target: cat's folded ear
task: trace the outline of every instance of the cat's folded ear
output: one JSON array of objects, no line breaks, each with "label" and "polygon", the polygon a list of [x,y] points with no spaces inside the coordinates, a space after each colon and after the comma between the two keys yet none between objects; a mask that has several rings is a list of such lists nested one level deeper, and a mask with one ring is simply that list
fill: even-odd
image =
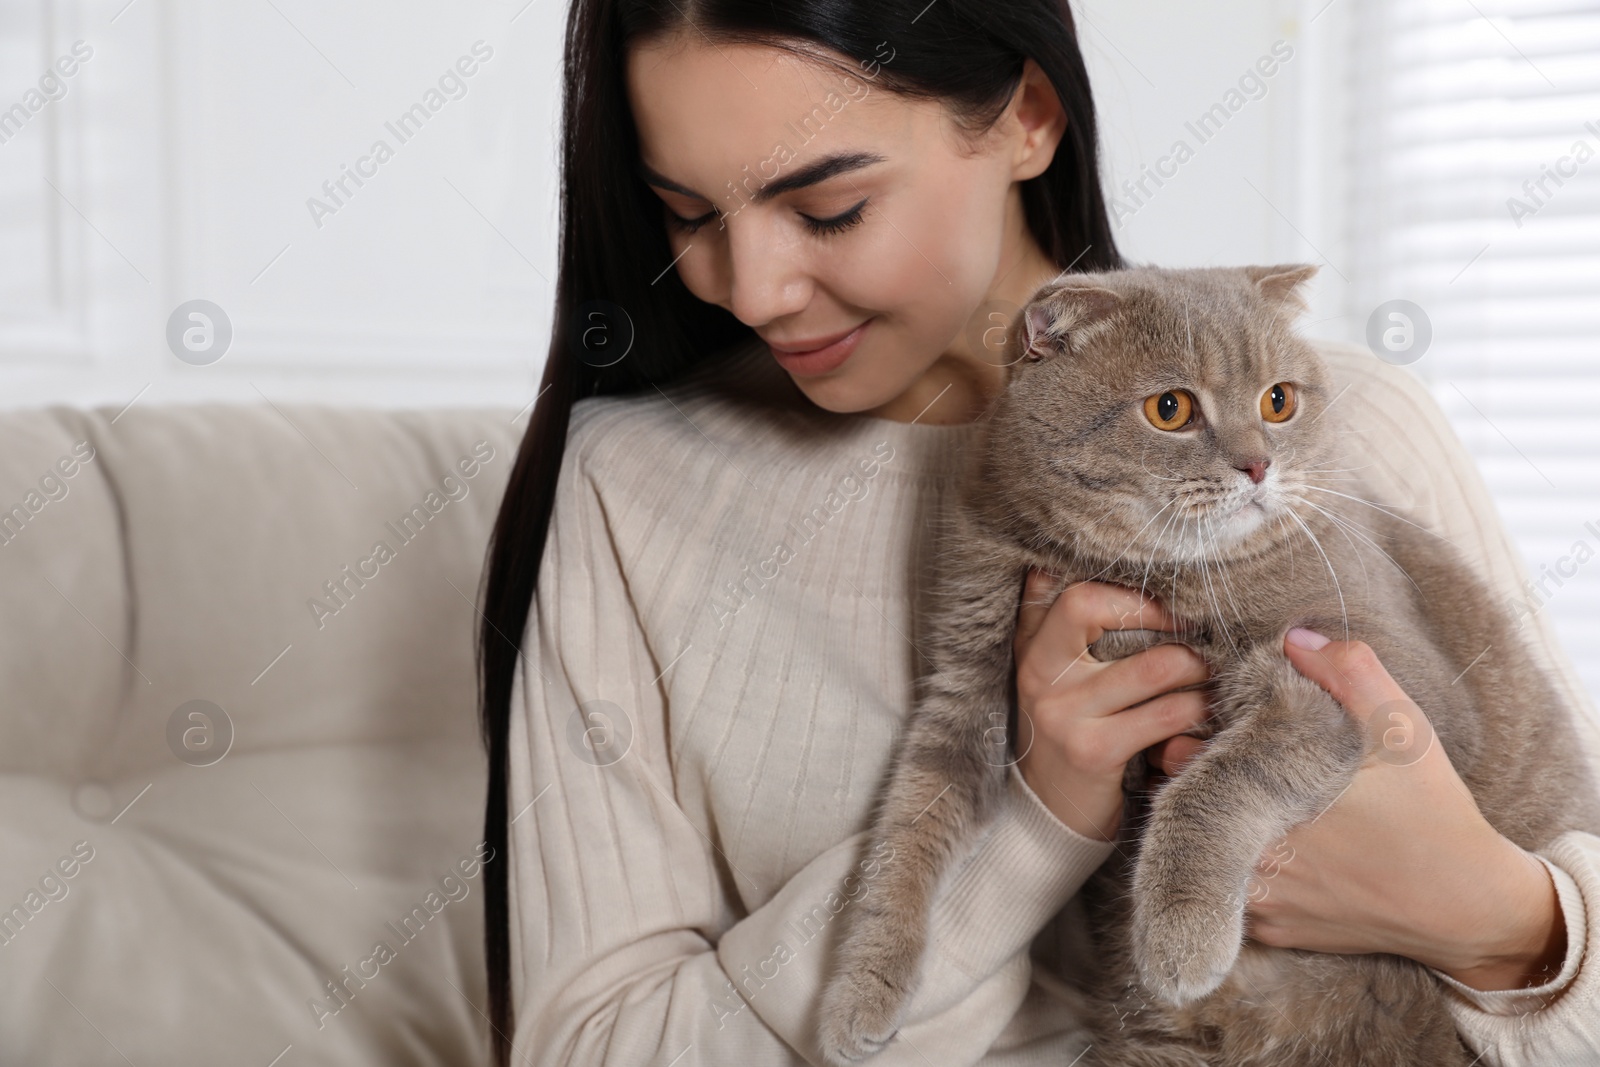
[{"label": "cat's folded ear", "polygon": [[1280,264],[1269,266],[1249,266],[1244,268],[1247,275],[1266,299],[1289,313],[1293,317],[1309,309],[1301,289],[1302,285],[1316,274],[1320,269],[1318,265],[1298,264]]},{"label": "cat's folded ear", "polygon": [[1090,285],[1069,285],[1050,292],[1028,305],[1023,314],[1024,340],[1024,359],[1035,362],[1060,352],[1062,339],[1070,334],[1080,333],[1090,326],[1106,318],[1122,304],[1122,298],[1112,290]]}]

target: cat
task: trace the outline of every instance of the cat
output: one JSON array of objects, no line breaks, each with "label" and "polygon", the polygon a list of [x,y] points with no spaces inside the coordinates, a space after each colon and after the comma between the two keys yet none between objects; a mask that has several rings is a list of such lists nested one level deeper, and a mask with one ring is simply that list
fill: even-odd
[{"label": "cat", "polygon": [[1144,268],[1060,275],[1037,291],[1008,333],[1008,382],[987,410],[945,532],[926,628],[928,663],[868,843],[898,857],[849,917],[820,1006],[820,1043],[831,1064],[859,1063],[890,1041],[918,982],[931,897],[994,814],[1011,758],[994,752],[998,715],[1015,723],[1013,643],[1020,588],[1030,564],[1070,582],[1095,579],[1146,591],[1182,623],[1180,631],[1108,630],[1088,651],[1101,662],[1166,641],[1181,641],[1202,655],[1212,670],[1205,747],[1178,776],[1149,785],[1142,753],[1129,763],[1117,849],[1081,888],[1095,973],[1070,976],[1074,1008],[1094,1040],[1083,1067],[1468,1066],[1472,1061],[1448,1014],[1441,984],[1418,962],[1392,954],[1334,955],[1273,948],[1243,938],[1248,886],[1260,854],[1337,800],[1361,764],[1389,750],[1287,661],[1281,642],[1293,625],[1367,643],[1426,718],[1490,824],[1521,848],[1536,850],[1567,829],[1600,829],[1600,806],[1569,715],[1551,682],[1527,656],[1498,600],[1445,540],[1366,498],[1358,472],[1334,466],[1341,423],[1328,367],[1294,328],[1314,265],[1182,269]]}]

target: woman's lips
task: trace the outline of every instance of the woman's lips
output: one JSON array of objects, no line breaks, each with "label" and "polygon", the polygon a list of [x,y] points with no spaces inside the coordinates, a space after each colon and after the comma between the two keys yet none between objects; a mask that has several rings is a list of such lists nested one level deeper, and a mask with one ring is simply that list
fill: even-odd
[{"label": "woman's lips", "polygon": [[769,344],[774,357],[787,372],[800,377],[808,377],[826,374],[836,369],[846,361],[859,344],[872,319],[863,322],[848,332],[818,347],[800,351],[780,349]]}]

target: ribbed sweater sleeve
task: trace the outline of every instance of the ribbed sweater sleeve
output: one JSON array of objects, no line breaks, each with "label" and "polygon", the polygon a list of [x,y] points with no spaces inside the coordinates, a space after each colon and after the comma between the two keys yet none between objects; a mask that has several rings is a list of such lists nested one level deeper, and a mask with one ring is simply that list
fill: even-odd
[{"label": "ribbed sweater sleeve", "polygon": [[[533,1065],[819,1064],[816,1009],[848,904],[872,888],[863,830],[820,851],[776,888],[735,866],[727,851],[736,828],[720,825],[702,801],[685,802],[671,745],[673,717],[694,714],[669,696],[677,635],[650,633],[638,603],[639,572],[618,524],[646,521],[612,510],[575,411],[532,612],[514,680],[510,734],[510,913],[516,1060]],[[901,1035],[874,1063],[925,1064],[920,1048],[948,1067],[978,1063],[1021,1004],[1030,984],[1029,942],[1109,854],[1112,845],[1083,837],[1055,819],[1012,768],[1004,805],[975,853],[948,881],[932,915],[929,959]],[[735,686],[702,693],[704,701],[739,702],[744,689]],[[744,669],[751,674],[776,669],[770,649]],[[778,814],[757,812],[777,841]],[[709,524],[685,535],[703,542],[715,537]],[[760,708],[737,706],[729,717],[761,715]],[[711,510],[689,500],[678,509],[690,515]],[[726,782],[729,791],[748,790],[749,782]],[[763,901],[747,910],[745,896]]]},{"label": "ribbed sweater sleeve", "polygon": [[[1425,384],[1407,370],[1382,363],[1365,350],[1343,345],[1322,345],[1323,354],[1350,389],[1335,402],[1348,406],[1346,420],[1360,440],[1352,443],[1349,454],[1372,467],[1373,483],[1394,493],[1378,501],[1396,505],[1396,513],[1443,536],[1461,550],[1525,624],[1520,629],[1529,652],[1545,665],[1561,691],[1592,765],[1600,761],[1600,729],[1592,702],[1544,613],[1527,611],[1522,587],[1528,575],[1476,465]],[[1433,968],[1450,993],[1450,1008],[1460,1033],[1486,1067],[1565,1067],[1600,1063],[1600,903],[1600,836],[1570,830],[1534,854],[1551,874],[1567,928],[1567,952],[1559,972],[1546,984],[1521,990],[1478,991]]]}]

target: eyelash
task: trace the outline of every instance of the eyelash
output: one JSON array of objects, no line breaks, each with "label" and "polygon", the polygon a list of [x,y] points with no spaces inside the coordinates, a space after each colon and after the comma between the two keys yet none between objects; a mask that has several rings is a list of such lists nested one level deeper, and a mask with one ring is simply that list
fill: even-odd
[{"label": "eyelash", "polygon": [[[863,222],[863,212],[869,198],[838,215],[823,220],[800,214],[806,228],[815,235],[827,235],[840,233]],[[668,210],[668,225],[692,234],[720,214],[714,210],[694,219],[686,219]]]},{"label": "eyelash", "polygon": [[840,214],[827,219],[815,219],[801,214],[806,226],[811,233],[819,235],[840,233],[862,222],[864,209],[869,200],[864,199],[855,206]]},{"label": "eyelash", "polygon": [[667,213],[669,225],[691,234],[695,232],[708,222],[717,216],[718,212],[714,210],[703,215],[692,219],[686,219],[669,210]]}]

